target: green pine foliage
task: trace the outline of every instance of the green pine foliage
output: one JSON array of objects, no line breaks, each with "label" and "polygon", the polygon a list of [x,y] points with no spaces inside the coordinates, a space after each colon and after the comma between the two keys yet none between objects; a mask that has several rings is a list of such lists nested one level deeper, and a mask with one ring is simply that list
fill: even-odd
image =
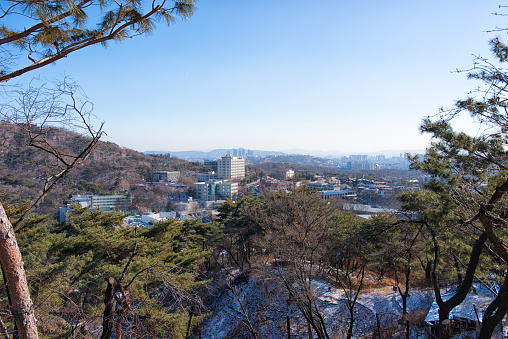
[{"label": "green pine foliage", "polygon": [[[121,322],[123,335],[127,337],[184,337],[190,310],[194,313],[193,324],[199,323],[204,308],[195,290],[208,282],[199,278],[199,269],[209,254],[203,247],[203,242],[221,233],[216,224],[204,225],[197,221],[183,223],[175,220],[161,222],[149,228],[131,228],[122,224],[123,213],[106,213],[74,206],[65,223],[59,224],[42,219],[35,222],[28,219],[18,236],[18,240],[24,260],[26,273],[29,280],[41,337],[50,338],[65,338],[73,332],[88,337],[93,337],[100,333],[103,320],[104,302],[108,279],[112,278],[125,292],[125,296],[117,290],[118,304],[126,302],[123,306],[126,310]],[[117,307],[115,322],[121,317]],[[6,300],[1,301],[6,308]]]},{"label": "green pine foliage", "polygon": [[[432,142],[423,159],[411,158],[411,167],[429,174],[430,180],[423,191],[401,195],[402,209],[411,214],[411,220],[424,222],[432,236],[434,254],[433,271],[434,288],[439,306],[440,320],[446,319],[451,309],[462,302],[469,289],[473,279],[495,280],[499,289],[496,298],[486,310],[482,322],[479,338],[490,338],[495,328],[508,311],[508,278],[506,271],[508,260],[508,229],[506,220],[508,199],[506,195],[508,188],[508,120],[506,112],[508,76],[501,64],[506,61],[506,46],[497,38],[491,41],[492,50],[499,64],[480,57],[476,58],[474,66],[468,73],[468,78],[479,81],[481,85],[464,99],[457,101],[454,108],[431,118],[424,119],[420,127],[421,132],[432,134]],[[437,281],[454,270],[460,285],[464,271],[466,278],[454,297],[445,302],[440,299]],[[457,116],[469,114],[476,132],[473,136],[453,128]]]},{"label": "green pine foliage", "polygon": [[0,6],[0,14],[2,18],[7,18],[0,25],[0,44],[10,60],[0,60],[0,80],[5,81],[58,60],[73,52],[94,44],[101,44],[106,47],[109,41],[120,41],[138,35],[148,34],[156,28],[157,22],[163,21],[168,25],[172,24],[178,18],[186,19],[192,16],[195,10],[195,0],[182,0],[145,2],[136,0],[113,1],[109,0],[52,0],[48,1],[10,0]]}]

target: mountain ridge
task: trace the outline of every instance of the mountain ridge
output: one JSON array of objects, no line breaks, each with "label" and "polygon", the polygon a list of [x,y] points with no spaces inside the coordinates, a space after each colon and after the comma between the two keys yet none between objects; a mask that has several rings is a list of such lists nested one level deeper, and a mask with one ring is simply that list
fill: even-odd
[{"label": "mountain ridge", "polygon": [[[387,157],[397,157],[401,155],[403,156],[407,153],[414,154],[424,154],[425,150],[421,149],[409,150],[386,150],[371,152],[359,152],[347,153],[339,150],[329,151],[316,150],[294,149],[288,149],[286,150],[278,151],[256,150],[249,150],[254,153],[254,155],[262,157],[285,155],[305,155],[332,159],[356,154],[372,156],[379,155],[384,155]],[[233,149],[221,149],[208,150],[174,151],[145,151],[141,153],[152,155],[161,155],[170,154],[170,156],[185,159],[214,159],[219,158],[227,154],[233,154]]]}]

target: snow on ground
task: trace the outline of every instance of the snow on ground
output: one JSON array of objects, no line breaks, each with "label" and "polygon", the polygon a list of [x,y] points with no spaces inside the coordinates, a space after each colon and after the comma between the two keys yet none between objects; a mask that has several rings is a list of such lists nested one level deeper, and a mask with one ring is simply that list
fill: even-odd
[{"label": "snow on ground", "polygon": [[[248,323],[251,324],[251,329],[257,333],[259,338],[287,338],[286,321],[288,315],[291,321],[291,338],[308,338],[306,322],[301,313],[294,305],[288,305],[286,293],[274,280],[263,283],[262,279],[250,277],[237,283],[233,282],[233,290],[217,289],[217,293],[210,301],[210,308],[212,315],[204,322],[201,333],[202,338],[250,338]],[[397,331],[399,320],[402,314],[402,300],[399,294],[394,292],[389,288],[379,288],[361,292],[355,308],[354,338],[360,338],[376,330],[376,313],[379,319],[381,328]],[[327,330],[331,338],[343,338],[347,332],[349,317],[344,291],[324,282],[313,281],[312,287],[317,298],[317,303],[325,320]],[[427,313],[433,301],[433,292],[428,290],[411,290],[407,305],[410,316]],[[421,331],[412,334],[411,338],[422,338]]]}]

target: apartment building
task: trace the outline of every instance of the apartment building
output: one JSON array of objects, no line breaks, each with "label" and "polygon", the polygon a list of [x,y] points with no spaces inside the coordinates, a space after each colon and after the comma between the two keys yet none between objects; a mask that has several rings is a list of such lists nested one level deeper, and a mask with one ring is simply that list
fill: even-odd
[{"label": "apartment building", "polygon": [[228,198],[236,201],[238,194],[238,183],[224,181],[218,180],[211,180],[206,182],[200,182],[193,184],[196,189],[196,196],[197,200],[206,201],[214,201],[221,198]]},{"label": "apartment building", "polygon": [[223,179],[241,179],[245,178],[245,159],[239,157],[235,157],[228,154],[217,161],[217,172],[219,177]]}]

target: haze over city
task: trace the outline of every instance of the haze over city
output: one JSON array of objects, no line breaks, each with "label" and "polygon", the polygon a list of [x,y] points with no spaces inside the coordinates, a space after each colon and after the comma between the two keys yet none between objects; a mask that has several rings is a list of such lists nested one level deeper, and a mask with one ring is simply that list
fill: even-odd
[{"label": "haze over city", "polygon": [[389,1],[342,2],[329,0],[312,2],[297,0],[261,1],[199,1],[197,12],[186,22],[178,21],[168,29],[162,23],[152,36],[130,39],[120,44],[110,43],[106,49],[97,45],[40,71],[42,77],[68,74],[81,85],[94,104],[94,113],[105,122],[106,140],[140,151],[156,150],[175,151],[241,147],[251,149],[281,150],[302,149],[306,150],[339,151],[350,154],[392,150],[423,150],[430,138],[419,134],[418,125],[424,116],[436,114],[440,108],[451,108],[455,100],[465,97],[477,84],[466,79],[466,74],[452,71],[471,68],[474,54],[490,58],[488,39],[506,32],[486,33],[503,25],[502,18],[492,14],[503,10],[497,1],[429,1],[423,2]]},{"label": "haze over city", "polygon": [[4,283],[0,288],[0,331],[3,338],[183,338],[215,339],[248,338],[363,338],[508,339],[508,67],[508,6],[489,0],[410,1],[264,0],[0,0],[0,262]]}]

